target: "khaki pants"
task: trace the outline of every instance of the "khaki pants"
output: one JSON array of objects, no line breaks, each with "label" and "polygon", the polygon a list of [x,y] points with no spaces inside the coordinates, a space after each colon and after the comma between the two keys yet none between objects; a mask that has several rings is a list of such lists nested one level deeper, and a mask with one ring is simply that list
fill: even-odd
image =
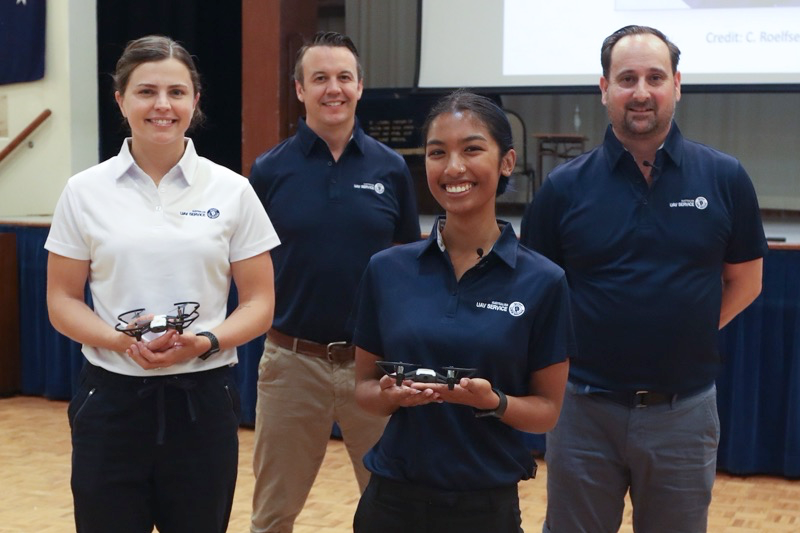
[{"label": "khaki pants", "polygon": [[254,470],[256,478],[251,523],[251,533],[289,533],[308,496],[324,457],[334,421],[339,425],[361,492],[366,488],[370,474],[363,466],[363,456],[381,436],[388,419],[368,414],[358,407],[354,398],[355,377],[353,360],[346,363],[333,363],[324,359],[298,354],[278,346],[267,340],[259,366],[259,372],[254,451]]}]

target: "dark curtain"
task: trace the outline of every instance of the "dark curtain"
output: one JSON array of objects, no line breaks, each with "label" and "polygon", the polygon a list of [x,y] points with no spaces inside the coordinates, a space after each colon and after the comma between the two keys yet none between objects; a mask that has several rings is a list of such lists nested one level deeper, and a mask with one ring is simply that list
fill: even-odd
[{"label": "dark curtain", "polygon": [[[736,474],[769,474],[800,478],[800,251],[772,250],[765,259],[763,292],[758,299],[720,333],[720,346],[725,362],[718,380],[718,404],[722,431],[718,459],[718,469]],[[0,225],[0,232],[14,232],[17,238],[18,267],[20,303],[22,388],[24,394],[45,396],[54,399],[70,399],[83,359],[78,345],[57,333],[49,323],[46,305],[46,251],[43,247],[49,227]],[[238,348],[239,364],[235,369],[242,399],[243,424],[252,425],[255,420],[258,363],[263,349],[264,335]],[[526,434],[526,442],[532,450],[544,451],[543,435]],[[233,310],[237,301],[235,286],[229,300],[229,308]]]},{"label": "dark curtain", "polygon": [[762,295],[720,333],[720,347],[725,363],[718,381],[719,414],[723,429],[718,456],[718,468],[736,474],[772,474],[800,478],[800,251],[772,249],[765,259]]},{"label": "dark curtain", "polygon": [[228,2],[221,0],[97,0],[97,24],[99,84],[100,161],[118,154],[123,139],[129,134],[113,97],[112,75],[117,61],[128,41],[149,34],[166,35],[182,43],[195,58],[203,87],[199,105],[208,117],[206,123],[195,131],[189,132],[200,155],[237,172],[241,172],[241,49],[241,2]]},{"label": "dark curtain", "polygon": [[70,399],[83,361],[79,345],[56,332],[49,322],[46,303],[46,280],[47,252],[43,247],[50,227],[0,225],[0,232],[12,232],[16,234],[20,307],[20,325],[21,385],[23,394],[44,396],[51,399]]}]

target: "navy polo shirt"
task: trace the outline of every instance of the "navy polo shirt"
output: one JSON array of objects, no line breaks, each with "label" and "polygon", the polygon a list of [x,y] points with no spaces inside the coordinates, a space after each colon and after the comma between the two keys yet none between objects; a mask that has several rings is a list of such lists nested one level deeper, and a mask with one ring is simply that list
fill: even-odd
[{"label": "navy polo shirt", "polygon": [[358,283],[369,258],[375,253],[396,243],[406,243],[420,239],[419,221],[411,176],[402,156],[368,136],[356,122],[352,138],[337,163],[324,142],[300,119],[296,134],[257,158],[252,168],[250,180],[283,243],[271,252],[275,273],[276,306],[273,327],[286,334],[322,343],[350,340],[351,335],[346,325]]},{"label": "navy polo shirt", "polygon": [[554,170],[538,192],[522,226],[522,242],[554,260],[565,269],[569,281],[578,352],[571,360],[571,379],[611,390],[653,390],[669,392],[691,392],[712,383],[718,372],[717,330],[720,316],[722,263],[741,263],[762,257],[767,250],[756,194],[749,177],[736,158],[684,138],[674,121],[664,144],[656,153],[653,185],[649,187],[630,153],[626,151],[609,126],[602,145]]},{"label": "navy polo shirt", "polygon": [[[571,338],[568,291],[564,272],[549,260],[519,244],[510,224],[505,224],[494,248],[457,282],[449,256],[437,246],[438,222],[426,241],[389,249],[372,257],[358,292],[354,344],[388,361],[412,363],[441,372],[444,366],[477,368],[476,376],[488,379],[497,388],[512,396],[530,395],[530,373],[565,360]],[[473,490],[512,485],[531,476],[534,464],[521,433],[496,419],[476,418],[471,407],[445,403],[398,409],[390,418],[383,436],[363,460],[369,471],[391,479],[451,490]]]}]

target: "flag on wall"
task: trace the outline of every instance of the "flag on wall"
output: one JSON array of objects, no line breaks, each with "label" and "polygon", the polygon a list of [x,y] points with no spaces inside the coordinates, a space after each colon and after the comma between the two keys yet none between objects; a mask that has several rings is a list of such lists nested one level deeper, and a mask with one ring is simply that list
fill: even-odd
[{"label": "flag on wall", "polygon": [[40,79],[44,76],[45,44],[46,0],[0,0],[0,84],[26,82]]}]

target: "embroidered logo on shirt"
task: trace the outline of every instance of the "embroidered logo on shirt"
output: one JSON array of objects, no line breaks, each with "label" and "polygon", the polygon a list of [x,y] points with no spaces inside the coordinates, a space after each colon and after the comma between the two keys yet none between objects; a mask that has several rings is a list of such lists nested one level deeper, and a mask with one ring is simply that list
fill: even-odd
[{"label": "embroidered logo on shirt", "polygon": [[520,302],[512,302],[509,306],[508,310],[511,315],[517,317],[522,315],[525,311],[525,306]]},{"label": "embroidered logo on shirt", "polygon": [[476,308],[491,310],[503,312],[507,312],[515,317],[521,316],[525,312],[525,308],[523,304],[519,302],[513,302],[510,304],[497,301],[493,301],[489,302],[476,302]]},{"label": "embroidered logo on shirt", "polygon": [[360,184],[354,184],[354,189],[361,189],[372,190],[378,194],[383,194],[385,190],[385,186],[381,183],[364,183]]},{"label": "embroidered logo on shirt", "polygon": [[212,219],[218,218],[220,216],[220,212],[217,208],[212,208],[207,210],[194,209],[189,211],[181,211],[178,213],[182,216],[197,217],[206,217]]},{"label": "embroidered logo on shirt", "polygon": [[671,207],[694,207],[700,210],[705,210],[708,206],[708,200],[704,197],[700,196],[695,199],[683,199],[677,202],[672,202],[668,205]]}]

